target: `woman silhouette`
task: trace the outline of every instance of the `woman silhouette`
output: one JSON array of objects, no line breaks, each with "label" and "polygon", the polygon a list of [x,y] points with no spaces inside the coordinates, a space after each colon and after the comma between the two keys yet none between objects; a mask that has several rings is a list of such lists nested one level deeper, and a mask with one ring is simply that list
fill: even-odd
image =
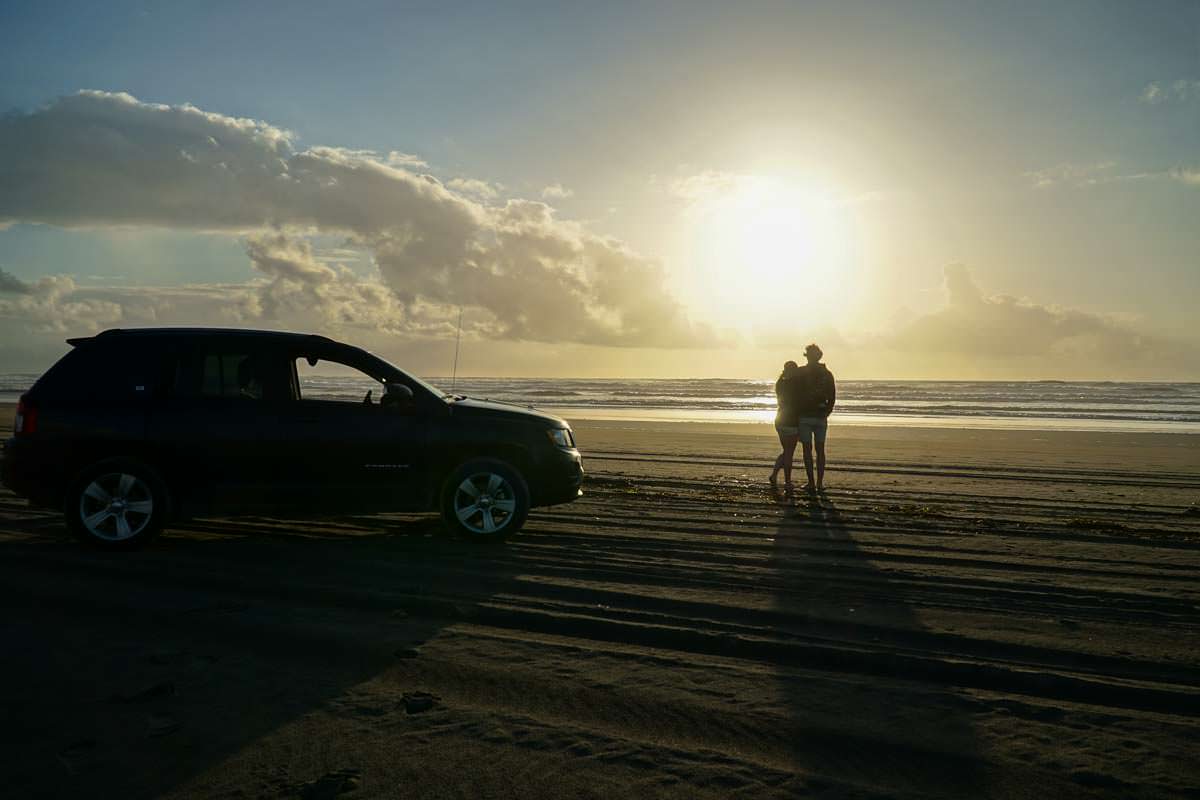
[{"label": "woman silhouette", "polygon": [[777,484],[778,473],[782,469],[784,473],[785,486],[789,491],[793,486],[791,477],[794,453],[799,437],[798,417],[799,389],[799,368],[796,362],[788,360],[785,364],[775,386],[778,408],[775,420],[775,427],[781,445],[782,451],[776,459],[769,480],[773,487]]}]

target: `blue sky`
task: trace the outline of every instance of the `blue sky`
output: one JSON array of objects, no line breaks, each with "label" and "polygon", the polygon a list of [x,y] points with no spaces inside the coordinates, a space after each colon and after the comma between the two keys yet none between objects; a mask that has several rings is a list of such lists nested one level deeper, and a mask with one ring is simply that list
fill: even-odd
[{"label": "blue sky", "polygon": [[[291,133],[295,153],[316,146],[419,156],[413,174],[430,174],[487,212],[515,199],[551,206],[559,243],[585,232],[650,264],[639,281],[660,283],[655,314],[694,322],[692,334],[649,335],[644,325],[573,335],[554,325],[538,326],[481,302],[477,336],[494,341],[488,363],[500,371],[609,374],[623,367],[650,374],[771,369],[791,341],[818,335],[839,344],[860,376],[1200,377],[1191,309],[1179,299],[1200,294],[1200,7],[1193,2],[597,4],[497,3],[188,4],[9,3],[0,12],[0,108],[28,117],[83,89],[128,94],[141,103],[191,106],[222,117],[252,119]],[[14,201],[0,233],[0,269],[31,285],[48,276],[70,276],[77,287],[140,288],[281,281],[247,256],[249,228],[173,219],[44,218]],[[949,340],[940,351],[930,318],[954,338],[947,268],[963,263],[983,298],[1008,296],[1044,313],[1045,331],[1020,352],[956,352]],[[316,255],[403,295],[409,279],[380,256],[378,232],[284,219]],[[734,246],[764,213],[822,246],[787,241],[740,255]],[[413,359],[437,330],[389,323],[382,347]],[[14,306],[6,318],[48,341],[95,320],[21,319]],[[1105,354],[1124,337],[1153,343],[1110,371]],[[425,314],[468,301],[457,296],[418,295]],[[46,358],[50,344],[0,354],[14,364]],[[323,322],[314,317],[246,318],[265,327]],[[596,313],[600,323],[629,314],[627,297]],[[466,268],[508,274],[507,254]],[[919,328],[927,354],[899,367]],[[0,166],[0,190],[21,194],[20,180]],[[697,176],[709,176],[703,197],[679,189]],[[725,293],[743,279],[769,288]],[[587,280],[599,286],[604,266],[586,266]],[[1014,341],[1030,321],[1014,315]],[[406,299],[394,313],[420,316]],[[488,184],[470,196],[467,180]]]}]

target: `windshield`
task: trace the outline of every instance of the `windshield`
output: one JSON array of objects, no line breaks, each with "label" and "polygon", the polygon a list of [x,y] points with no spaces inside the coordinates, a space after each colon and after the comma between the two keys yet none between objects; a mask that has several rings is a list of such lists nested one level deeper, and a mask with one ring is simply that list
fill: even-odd
[{"label": "windshield", "polygon": [[452,396],[429,383],[396,367],[383,359],[366,351],[362,351],[375,363],[377,378],[387,382],[397,382],[404,383],[415,389],[419,388],[440,399],[452,399]]},{"label": "windshield", "polygon": [[451,399],[453,396],[447,393],[419,378],[406,373],[402,373],[408,381],[417,385],[434,395],[443,399]]}]

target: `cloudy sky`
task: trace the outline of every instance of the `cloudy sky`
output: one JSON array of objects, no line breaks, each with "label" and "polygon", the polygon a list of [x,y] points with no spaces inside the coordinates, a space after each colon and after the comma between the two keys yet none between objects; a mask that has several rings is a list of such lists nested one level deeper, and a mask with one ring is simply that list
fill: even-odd
[{"label": "cloudy sky", "polygon": [[815,339],[839,376],[864,378],[1200,379],[1200,39],[1200,5],[1194,2],[955,2],[722,3],[5,3],[0,9],[0,371],[42,370],[65,349],[62,339],[116,326],[203,324],[318,331],[361,344],[425,377],[448,374],[460,308],[463,322],[462,372],[475,375],[590,376],[768,376]]}]

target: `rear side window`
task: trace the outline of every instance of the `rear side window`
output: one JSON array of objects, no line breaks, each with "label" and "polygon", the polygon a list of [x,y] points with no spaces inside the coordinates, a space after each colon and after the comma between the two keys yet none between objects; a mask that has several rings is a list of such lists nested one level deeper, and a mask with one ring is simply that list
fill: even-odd
[{"label": "rear side window", "polygon": [[161,398],[170,392],[178,367],[178,359],[173,349],[157,341],[132,339],[113,341],[91,341],[82,343],[62,358],[35,385],[32,391],[49,402],[78,403],[123,402]]},{"label": "rear side window", "polygon": [[175,391],[181,397],[195,398],[277,402],[291,400],[291,372],[288,363],[271,348],[242,336],[231,339],[209,339],[189,342],[178,375]]},{"label": "rear side window", "polygon": [[219,397],[263,400],[265,381],[259,359],[250,353],[243,352],[239,353],[220,352],[205,354],[203,360],[200,394],[205,397]]}]

